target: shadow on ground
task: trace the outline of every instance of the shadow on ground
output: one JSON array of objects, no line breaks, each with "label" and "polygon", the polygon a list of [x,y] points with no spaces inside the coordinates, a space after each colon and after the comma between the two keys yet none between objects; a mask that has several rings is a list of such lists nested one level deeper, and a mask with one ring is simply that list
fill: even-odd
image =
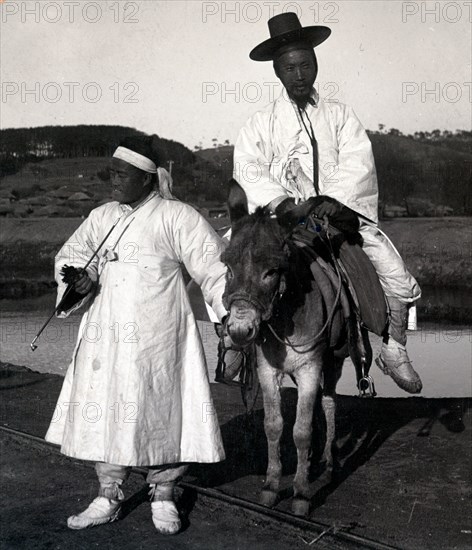
[{"label": "shadow on ground", "polygon": [[[382,398],[362,399],[356,397],[338,396],[336,452],[338,467],[333,478],[329,479],[319,463],[323,442],[324,421],[320,405],[316,407],[310,487],[312,508],[310,515],[319,522],[332,526],[354,525],[357,533],[398,547],[415,549],[470,548],[472,490],[470,484],[471,398],[451,399],[427,399],[416,397],[401,399]],[[267,464],[267,448],[263,425],[262,399],[259,395],[253,412],[247,416],[238,388],[212,384],[212,393],[221,428],[227,460],[216,465],[193,465],[186,480],[198,485],[215,488],[227,494],[258,502]],[[0,364],[0,424],[42,437],[46,433],[63,380],[61,376],[37,373],[26,368],[8,364]],[[297,394],[294,388],[282,388],[282,401],[285,424],[281,445],[283,472],[278,510],[290,511],[292,478],[296,467],[296,452],[292,437]],[[186,489],[179,500],[185,527],[196,502],[196,493]],[[127,515],[132,518],[147,498],[146,488],[141,488],[127,502]],[[96,481],[91,473],[92,492],[96,491]],[[56,468],[49,472],[51,479],[57,478]],[[9,463],[8,467],[13,473],[16,467]]]},{"label": "shadow on ground", "polygon": [[[315,424],[312,443],[312,463],[310,481],[315,482],[320,478],[324,485],[314,491],[313,499],[317,506],[321,506],[331,494],[352,474],[371,459],[383,445],[397,432],[414,423],[413,436],[428,438],[436,425],[441,425],[450,433],[459,434],[465,430],[464,416],[471,407],[472,398],[425,399],[416,397],[407,399],[365,398],[337,396],[336,438],[335,455],[337,465],[332,479],[325,479],[323,466],[320,462],[324,441],[324,419],[320,404],[316,406],[314,417]],[[221,428],[226,455],[226,461],[215,465],[195,465],[190,472],[206,487],[218,487],[249,476],[264,476],[267,465],[267,445],[263,427],[264,413],[260,405],[250,414],[243,413],[222,422]],[[292,437],[298,391],[292,388],[282,388],[282,409],[284,420],[284,428],[281,443],[281,452],[283,467],[283,476],[290,476],[295,473],[297,461],[296,449]],[[215,386],[217,412],[219,403],[218,394],[230,391]],[[291,490],[289,486],[281,491],[281,500],[291,496]],[[232,393],[237,396],[237,389]]]}]

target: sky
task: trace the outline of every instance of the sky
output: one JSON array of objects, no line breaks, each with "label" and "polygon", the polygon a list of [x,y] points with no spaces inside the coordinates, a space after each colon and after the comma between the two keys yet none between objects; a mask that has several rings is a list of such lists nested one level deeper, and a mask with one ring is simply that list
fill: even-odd
[{"label": "sky", "polygon": [[380,124],[409,133],[417,131],[471,129],[472,123],[472,2],[379,0],[203,2],[198,0],[71,1],[36,1],[0,0],[1,21],[0,30],[1,99],[0,124],[1,128],[80,124],[109,124],[129,126],[180,142],[192,149],[197,145],[212,147],[212,140],[234,143],[238,132],[249,116],[266,105],[282,91],[270,62],[254,62],[249,59],[249,50],[269,37],[267,21],[272,15],[295,10],[304,26],[320,24],[331,27],[331,37],[316,49],[319,67],[317,86],[321,96],[328,100],[350,103],[366,128],[376,130]]}]

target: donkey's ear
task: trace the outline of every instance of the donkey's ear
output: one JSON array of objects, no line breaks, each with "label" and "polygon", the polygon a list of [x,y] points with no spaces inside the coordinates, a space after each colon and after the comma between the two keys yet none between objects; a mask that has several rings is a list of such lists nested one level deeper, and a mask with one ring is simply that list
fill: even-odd
[{"label": "donkey's ear", "polygon": [[232,226],[239,220],[243,217],[248,215],[248,211],[247,198],[244,190],[235,179],[231,179],[229,183],[228,208],[229,213]]}]

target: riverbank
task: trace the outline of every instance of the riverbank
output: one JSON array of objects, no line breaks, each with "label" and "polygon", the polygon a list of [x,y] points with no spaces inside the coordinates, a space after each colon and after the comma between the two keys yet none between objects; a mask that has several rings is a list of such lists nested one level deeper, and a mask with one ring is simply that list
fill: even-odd
[{"label": "riverbank", "polygon": [[[5,300],[0,321],[1,361],[26,366],[39,372],[64,375],[69,364],[78,335],[81,314],[75,314],[66,319],[53,319],[41,336],[37,343],[38,347],[35,352],[31,352],[30,343],[54,308],[54,295],[49,295],[30,300]],[[457,397],[472,397],[472,380],[471,376],[472,356],[472,325],[449,325],[445,323],[420,322],[417,332],[408,331],[408,343],[409,355],[421,377],[424,385],[422,396],[430,398]],[[214,381],[217,359],[217,338],[212,322],[197,321],[204,348],[210,379]],[[384,375],[374,363],[371,370],[379,396],[400,398],[408,396],[388,377]],[[355,371],[350,359],[347,358],[337,392],[344,395],[357,395]],[[378,354],[381,344],[381,338],[371,334],[370,339],[375,358]],[[288,377],[283,384],[293,388],[293,384]],[[91,332],[84,335],[95,338],[100,335]]]},{"label": "riverbank", "polygon": [[[391,239],[403,257],[407,266],[423,288],[423,297],[418,303],[418,317],[421,321],[468,323],[472,316],[472,218],[402,218],[381,222],[381,227]],[[22,298],[35,298],[54,293],[55,284],[53,270],[54,256],[63,243],[84,220],[77,218],[23,219],[3,218],[2,223],[2,241],[0,248],[2,271],[0,278],[0,305],[4,305],[6,300],[14,300]],[[225,218],[209,220],[216,229],[227,226],[230,221]]]}]

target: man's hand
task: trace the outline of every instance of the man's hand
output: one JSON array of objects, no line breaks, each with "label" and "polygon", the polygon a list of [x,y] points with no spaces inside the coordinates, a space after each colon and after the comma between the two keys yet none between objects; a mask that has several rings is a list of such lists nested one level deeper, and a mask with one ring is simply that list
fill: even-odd
[{"label": "man's hand", "polygon": [[345,233],[356,233],[359,229],[359,220],[357,214],[352,210],[335,199],[328,196],[309,197],[304,203],[300,203],[295,206],[293,199],[288,198],[279,205],[275,210],[276,215],[279,222],[285,228],[293,230],[299,223],[303,223],[308,216],[312,214],[317,218],[322,219],[327,215],[331,224]]},{"label": "man's hand", "polygon": [[325,215],[329,218],[339,215],[343,209],[343,205],[336,200],[330,197],[324,196],[318,198],[324,200],[319,204],[313,208],[312,213],[318,218],[323,219]]},{"label": "man's hand", "polygon": [[276,207],[275,212],[279,224],[287,228],[292,229],[295,227],[309,215],[312,210],[312,198],[308,199],[306,202],[295,205],[294,199],[290,198],[286,198],[280,205]]},{"label": "man's hand", "polygon": [[226,329],[226,324],[225,322],[229,314],[224,317],[221,323],[214,323],[214,328],[217,335],[220,340],[223,340],[223,344],[225,349],[242,350],[241,346],[236,346],[232,341]]},{"label": "man's hand", "polygon": [[64,265],[61,270],[60,274],[64,283],[70,286],[79,294],[84,295],[90,292],[93,287],[94,283],[90,278],[87,272],[82,268],[77,268],[73,266]]},{"label": "man's hand", "polygon": [[78,293],[84,295],[88,294],[92,289],[94,284],[88,274],[85,270],[79,269],[78,277],[74,283],[74,290]]},{"label": "man's hand", "polygon": [[329,217],[335,217],[340,214],[344,207],[339,201],[327,196],[309,197],[305,202],[295,205],[294,200],[289,198],[285,199],[275,210],[278,220],[284,225],[291,225],[295,226],[301,220],[314,213],[315,217],[322,219],[325,215]]}]

